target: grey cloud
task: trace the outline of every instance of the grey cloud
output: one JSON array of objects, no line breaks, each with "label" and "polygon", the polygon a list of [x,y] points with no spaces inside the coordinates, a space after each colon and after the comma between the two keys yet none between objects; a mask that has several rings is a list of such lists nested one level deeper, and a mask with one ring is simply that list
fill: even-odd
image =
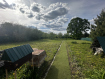
[{"label": "grey cloud", "polygon": [[52,30],[61,31],[65,31],[67,29],[65,28],[55,28]]},{"label": "grey cloud", "polygon": [[36,3],[33,3],[30,8],[32,8],[30,9],[34,12],[42,12],[40,11],[45,9],[45,7],[40,4]]},{"label": "grey cloud", "polygon": [[24,9],[22,8],[18,9],[23,13],[25,13]]},{"label": "grey cloud", "polygon": [[31,18],[35,16],[30,12],[31,13],[26,13],[28,18]]},{"label": "grey cloud", "polygon": [[11,8],[11,6],[4,0],[3,0],[4,4],[2,3],[0,3],[0,8],[4,9],[7,8]]},{"label": "grey cloud", "polygon": [[40,12],[40,8],[39,8],[35,6],[33,6],[32,9],[32,11],[36,12]]},{"label": "grey cloud", "polygon": [[42,19],[42,16],[45,14],[38,14],[36,17],[37,21],[38,20]]},{"label": "grey cloud", "polygon": [[68,10],[66,8],[62,7],[58,8],[56,10],[52,10],[52,11],[43,16],[45,20],[51,20],[57,18],[59,16],[60,16],[64,15],[68,13]]},{"label": "grey cloud", "polygon": [[35,17],[34,16],[34,15],[30,9],[29,8],[29,7],[24,4],[19,4],[17,8],[19,9],[21,13],[23,13],[29,18]]},{"label": "grey cloud", "polygon": [[62,25],[58,23],[59,24],[55,23],[57,24],[54,23],[50,24],[42,24],[48,28],[58,28],[62,27]]},{"label": "grey cloud", "polygon": [[57,20],[59,21],[57,22],[62,23],[62,22],[65,23],[68,21],[68,18],[61,18]]}]

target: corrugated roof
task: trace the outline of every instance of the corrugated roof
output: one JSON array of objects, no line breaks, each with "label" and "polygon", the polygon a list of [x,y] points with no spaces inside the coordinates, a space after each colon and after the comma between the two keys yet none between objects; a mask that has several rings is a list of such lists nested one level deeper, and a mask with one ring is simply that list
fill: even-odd
[{"label": "corrugated roof", "polygon": [[27,45],[17,46],[19,47],[14,47],[9,49],[5,49],[2,57],[1,60],[9,61],[14,62],[22,58],[23,57],[24,57],[29,54],[33,52],[33,50],[29,44],[25,44]]},{"label": "corrugated roof", "polygon": [[105,54],[105,37],[97,37],[98,40],[100,44],[103,49],[103,50]]}]

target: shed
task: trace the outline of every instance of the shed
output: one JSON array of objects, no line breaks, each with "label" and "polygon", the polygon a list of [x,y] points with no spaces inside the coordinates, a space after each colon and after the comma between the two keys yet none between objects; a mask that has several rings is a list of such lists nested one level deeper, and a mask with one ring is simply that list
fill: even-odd
[{"label": "shed", "polygon": [[47,56],[45,51],[43,50],[36,50],[32,52],[32,60],[29,62],[33,64],[31,65],[33,65],[39,68],[42,64],[43,63],[46,56]]},{"label": "shed", "polygon": [[104,52],[105,55],[105,36],[103,37],[97,37],[97,39],[99,42],[99,43],[101,46]]},{"label": "shed", "polygon": [[29,44],[24,45],[20,46],[7,49],[5,49],[3,54],[1,60],[4,60],[4,64],[5,68],[10,70],[14,70],[18,68],[22,65],[29,60],[31,60],[32,56],[32,54],[33,50]]}]

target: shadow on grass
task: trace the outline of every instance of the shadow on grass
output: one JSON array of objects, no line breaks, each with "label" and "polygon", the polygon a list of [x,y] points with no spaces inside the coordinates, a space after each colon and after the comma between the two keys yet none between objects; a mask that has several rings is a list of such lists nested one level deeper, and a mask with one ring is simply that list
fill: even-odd
[{"label": "shadow on grass", "polygon": [[75,41],[70,42],[73,44],[79,44]]},{"label": "shadow on grass", "polygon": [[58,70],[55,66],[51,66],[51,67],[47,75],[46,79],[58,79]]},{"label": "shadow on grass", "polygon": [[83,42],[80,44],[90,44],[92,43]]}]

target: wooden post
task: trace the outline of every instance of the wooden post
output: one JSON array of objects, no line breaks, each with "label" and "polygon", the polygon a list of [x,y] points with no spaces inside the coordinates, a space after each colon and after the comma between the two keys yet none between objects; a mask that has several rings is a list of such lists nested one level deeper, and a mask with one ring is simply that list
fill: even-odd
[{"label": "wooden post", "polygon": [[33,71],[34,69],[33,58],[32,57],[32,61]]},{"label": "wooden post", "polygon": [[16,69],[15,71],[15,76],[14,74],[15,78],[16,79],[17,79],[16,76]]},{"label": "wooden post", "polygon": [[6,79],[8,79],[8,72],[6,68]]}]

